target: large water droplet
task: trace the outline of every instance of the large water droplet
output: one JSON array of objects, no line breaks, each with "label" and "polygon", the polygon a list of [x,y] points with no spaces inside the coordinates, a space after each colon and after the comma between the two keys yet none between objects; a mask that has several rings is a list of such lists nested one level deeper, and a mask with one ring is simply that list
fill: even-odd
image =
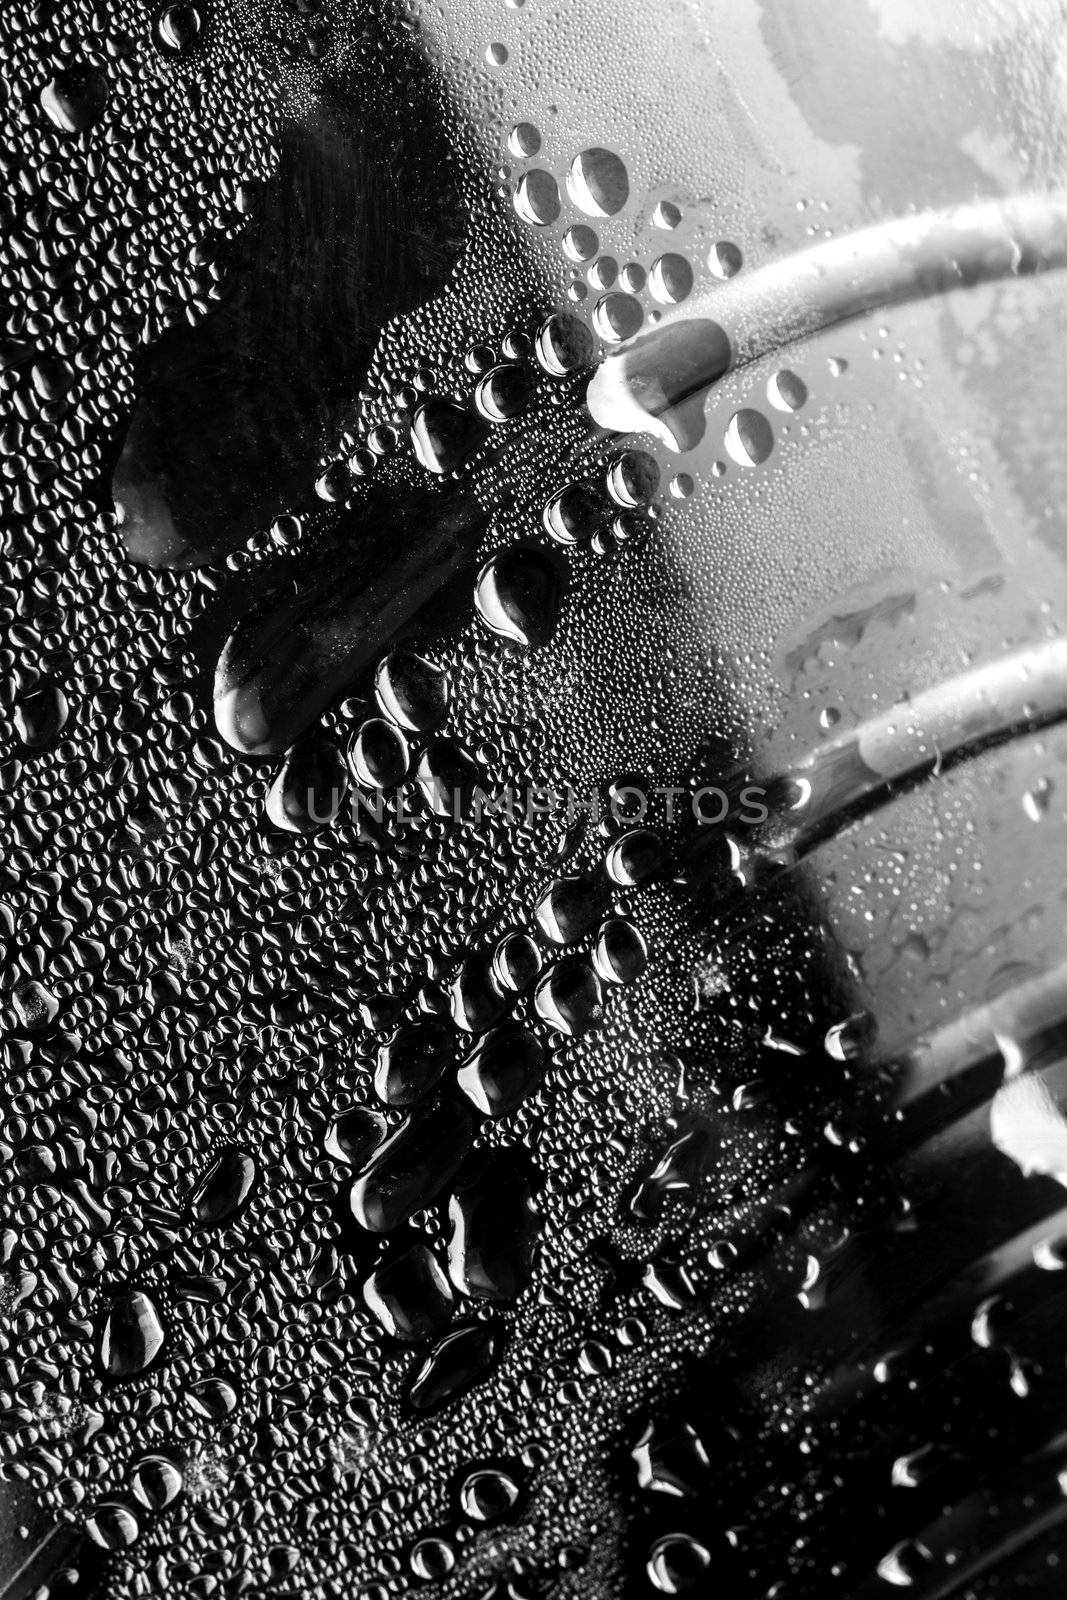
[{"label": "large water droplet", "polygon": [[408,1393],[409,1402],[415,1410],[422,1412],[432,1411],[465,1393],[491,1370],[502,1347],[503,1337],[501,1328],[493,1323],[476,1323],[457,1328],[443,1338],[414,1375]]},{"label": "large water droplet", "polygon": [[407,742],[402,732],[391,722],[378,718],[370,718],[360,726],[349,748],[349,760],[355,780],[366,789],[391,789],[401,782],[408,772],[410,757]]},{"label": "large water droplet", "polygon": [[656,1541],[650,1550],[647,1566],[648,1575],[654,1587],[664,1594],[678,1594],[690,1590],[699,1582],[706,1581],[706,1575],[711,1563],[710,1551],[691,1535],[679,1532],[668,1535]]},{"label": "large water droplet", "polygon": [[411,437],[417,458],[428,471],[440,475],[454,471],[483,443],[486,436],[486,424],[474,411],[450,398],[432,397],[422,404],[415,413],[411,428]]},{"label": "large water droplet", "polygon": [[453,1302],[452,1288],[437,1258],[424,1242],[419,1241],[405,1249],[387,1254],[363,1285],[363,1295],[367,1305],[390,1336],[406,1341],[418,1342],[439,1334],[451,1317]]},{"label": "large water droplet", "polygon": [[94,1508],[86,1519],[86,1531],[94,1543],[107,1550],[119,1550],[134,1544],[139,1536],[139,1524],[133,1513],[126,1506],[116,1503],[102,1503]]},{"label": "large water droplet", "polygon": [[502,551],[488,561],[479,574],[475,589],[475,601],[479,615],[493,633],[532,648],[543,646],[551,638],[557,618],[562,591],[561,577],[553,560],[543,551],[533,546],[517,546]]},{"label": "large water droplet", "polygon": [[386,716],[408,732],[427,733],[437,728],[447,717],[449,704],[449,682],[447,672],[421,656],[397,651],[384,658],[376,672],[375,691],[379,705]]},{"label": "large water droplet", "polygon": [[566,1035],[579,1036],[597,1024],[603,1015],[603,1002],[600,981],[591,966],[579,957],[560,962],[549,971],[535,992],[535,1007],[538,1013],[551,1027]]},{"label": "large water droplet", "polygon": [[157,41],[165,51],[172,54],[181,54],[191,49],[199,35],[202,25],[202,18],[196,6],[188,3],[167,5],[160,15],[156,27]]},{"label": "large water droplet", "polygon": [[274,826],[291,833],[307,833],[332,822],[340,812],[350,788],[347,767],[339,748],[331,741],[313,734],[295,745],[285,757],[268,791],[265,804],[266,815]]},{"label": "large water droplet", "polygon": [[355,1167],[363,1167],[384,1139],[388,1130],[388,1124],[380,1112],[366,1106],[357,1106],[340,1113],[329,1127],[324,1143],[327,1153],[337,1160],[343,1161]]},{"label": "large water droplet", "polygon": [[407,1106],[425,1097],[440,1079],[451,1060],[454,1035],[442,1022],[429,1020],[403,1026],[389,1041],[380,1047],[375,1078],[375,1089],[381,1099],[389,1105]]},{"label": "large water droplet", "polygon": [[559,312],[549,316],[541,327],[535,340],[535,352],[539,362],[546,372],[553,376],[561,377],[590,364],[593,356],[594,341],[589,329],[580,319],[566,312]]},{"label": "large water droplet", "polygon": [[40,748],[54,740],[64,728],[68,714],[68,702],[62,690],[54,684],[43,684],[18,702],[14,712],[14,721],[17,734],[24,744],[31,748]]},{"label": "large water droplet", "polygon": [[544,1067],[544,1055],[541,1045],[532,1033],[518,1026],[505,1026],[488,1033],[475,1051],[464,1060],[458,1072],[458,1085],[481,1113],[494,1118],[511,1114],[540,1082]]},{"label": "large water droplet", "polygon": [[588,215],[599,217],[614,216],[625,206],[629,195],[629,183],[625,165],[616,153],[601,147],[593,147],[583,151],[575,157],[568,172],[567,186],[572,202]]},{"label": "large water droplet", "polygon": [[735,462],[745,467],[754,467],[766,461],[774,448],[774,435],[770,424],[762,413],[752,408],[745,408],[734,414],[730,421],[725,436],[725,449]]},{"label": "large water droplet", "polygon": [[457,1099],[444,1098],[431,1107],[411,1112],[403,1124],[379,1147],[351,1188],[350,1207],[356,1222],[373,1233],[390,1232],[433,1201],[457,1171],[469,1147],[473,1131],[470,1113]]},{"label": "large water droplet", "polygon": [[663,255],[653,262],[649,272],[648,284],[651,295],[662,304],[671,305],[677,304],[686,299],[693,287],[694,277],[691,265],[685,257],[674,251]]},{"label": "large water droplet", "polygon": [[90,65],[73,65],[58,72],[41,92],[40,101],[43,109],[53,124],[63,133],[74,134],[88,130],[101,118],[107,106],[109,90],[108,76],[103,69]]},{"label": "large water droplet", "polygon": [[557,181],[551,173],[541,168],[534,168],[523,175],[516,188],[513,200],[515,212],[525,222],[536,227],[549,226],[558,219],[561,209],[561,203]]},{"label": "large water droplet", "polygon": [[163,1455],[152,1455],[142,1459],[135,1468],[132,1479],[133,1493],[140,1502],[151,1510],[160,1510],[174,1501],[182,1490],[182,1474],[173,1461]]},{"label": "large water droplet", "polygon": [[460,1488],[460,1503],[465,1515],[475,1521],[488,1523],[504,1515],[515,1505],[519,1495],[519,1487],[509,1474],[501,1470],[487,1468],[470,1473]]},{"label": "large water droplet", "polygon": [[245,1205],[255,1184],[257,1173],[257,1163],[251,1151],[238,1146],[227,1146],[209,1167],[191,1194],[189,1204],[191,1213],[202,1226],[219,1225],[235,1218]]},{"label": "large water droplet", "polygon": [[114,1378],[130,1377],[145,1371],[159,1355],[165,1341],[165,1329],[155,1301],[145,1292],[135,1291],[113,1302],[104,1317],[99,1329],[97,1351],[99,1362],[105,1373]]}]

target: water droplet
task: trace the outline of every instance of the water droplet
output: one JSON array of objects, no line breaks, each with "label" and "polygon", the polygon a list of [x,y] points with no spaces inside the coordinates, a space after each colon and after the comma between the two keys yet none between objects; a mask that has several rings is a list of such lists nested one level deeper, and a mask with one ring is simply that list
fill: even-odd
[{"label": "water droplet", "polygon": [[447,1576],[455,1564],[455,1555],[450,1544],[442,1538],[426,1538],[417,1542],[411,1551],[410,1566],[415,1575],[427,1581],[439,1580]]},{"label": "water droplet", "polygon": [[475,391],[475,402],[480,412],[492,423],[501,423],[519,416],[527,408],[533,393],[533,387],[527,372],[521,367],[511,364],[503,364],[493,368],[484,375]]},{"label": "water droplet", "polygon": [[576,876],[556,879],[542,894],[535,906],[536,918],[545,935],[556,944],[565,945],[577,942],[592,930],[603,913],[606,897],[603,885],[587,877]]},{"label": "water droplet", "polygon": [[119,1550],[134,1544],[139,1536],[139,1525],[135,1516],[126,1506],[115,1503],[102,1503],[95,1507],[86,1519],[86,1530],[93,1542],[106,1550]]},{"label": "water droplet", "polygon": [[542,1046],[531,1032],[514,1024],[490,1031],[462,1064],[457,1077],[459,1087],[481,1113],[494,1118],[511,1114],[540,1082],[545,1067]]},{"label": "water droplet", "polygon": [[364,722],[357,731],[349,747],[349,763],[357,783],[369,789],[386,789],[395,787],[403,780],[409,770],[410,756],[408,745],[403,733],[391,722],[378,718],[373,718]]},{"label": "water droplet", "polygon": [[294,746],[285,757],[267,793],[265,804],[266,816],[275,827],[291,833],[307,833],[332,822],[341,810],[350,788],[347,767],[340,750],[333,742],[312,734]]},{"label": "water droplet", "polygon": [[629,508],[646,505],[653,499],[658,490],[660,482],[660,468],[654,457],[643,451],[632,450],[624,452],[614,460],[608,469],[606,481],[609,493],[616,504]]},{"label": "water droplet", "polygon": [[533,546],[518,546],[504,550],[489,560],[478,575],[475,591],[475,602],[480,617],[494,634],[531,648],[538,648],[549,642],[555,627],[562,594],[562,582],[556,566],[546,553]]},{"label": "water droplet", "polygon": [[201,15],[194,5],[185,3],[167,5],[160,15],[156,25],[157,41],[168,53],[181,54],[190,50],[198,38],[202,25]]},{"label": "water droplet", "polygon": [[423,657],[396,651],[381,662],[375,677],[375,694],[384,715],[409,732],[424,734],[435,730],[447,717],[449,705],[449,681],[446,671]]},{"label": "water droplet", "polygon": [[503,1343],[502,1332],[495,1323],[477,1323],[458,1327],[441,1340],[414,1375],[408,1393],[409,1402],[414,1409],[421,1412],[433,1411],[466,1392],[484,1377],[494,1365]]},{"label": "water droplet", "polygon": [[648,286],[654,298],[663,304],[673,305],[682,302],[692,290],[694,279],[691,265],[685,257],[676,253],[666,253],[653,262],[649,273]]},{"label": "water droplet", "polygon": [[17,734],[23,743],[30,748],[40,748],[50,743],[62,732],[68,718],[68,702],[62,690],[53,684],[44,684],[20,700],[15,706],[14,721]]},{"label": "water droplet", "polygon": [[629,185],[626,167],[618,155],[606,148],[594,147],[582,152],[574,158],[567,176],[567,188],[573,203],[588,215],[599,217],[613,216],[623,209],[629,196]]},{"label": "water droplet", "polygon": [[932,1557],[927,1548],[915,1540],[904,1540],[892,1548],[880,1561],[877,1568],[878,1575],[886,1582],[896,1587],[911,1587],[931,1565]]},{"label": "water droplet", "polygon": [[602,993],[599,979],[590,965],[579,958],[570,958],[552,967],[538,986],[535,995],[535,1007],[538,1013],[551,1027],[566,1035],[579,1036],[597,1024],[603,1015]]},{"label": "water droplet", "polygon": [[518,122],[510,131],[507,141],[508,150],[515,158],[526,159],[536,155],[542,145],[541,133],[536,126],[528,122]]},{"label": "water droplet", "polygon": [[426,1243],[420,1241],[401,1250],[388,1252],[363,1285],[363,1296],[368,1308],[391,1337],[410,1342],[419,1342],[437,1336],[451,1319],[453,1304],[452,1288],[438,1260]]},{"label": "water droplet", "polygon": [[516,187],[513,199],[514,208],[519,218],[531,226],[540,227],[549,226],[558,219],[561,209],[559,190],[555,177],[545,169],[535,168],[524,174]]},{"label": "water droplet", "polygon": [[546,505],[543,514],[543,526],[555,542],[565,545],[572,545],[590,539],[606,521],[606,505],[600,493],[592,485],[578,482],[567,485],[556,493]]},{"label": "water droplet", "polygon": [[637,1469],[639,1487],[675,1497],[696,1496],[702,1492],[710,1462],[704,1446],[696,1430],[687,1422],[666,1423],[655,1418],[649,1423],[632,1453]]},{"label": "water droplet", "polygon": [[1024,812],[1032,822],[1040,822],[1049,809],[1054,791],[1054,786],[1050,779],[1042,778],[1031,789],[1024,793],[1022,803]]},{"label": "water droplet", "polygon": [[83,132],[92,127],[100,120],[107,106],[109,91],[108,77],[104,70],[92,65],[76,64],[61,70],[42,90],[40,100],[43,109],[56,128],[67,135]]},{"label": "water droplet", "polygon": [[711,1564],[710,1551],[691,1535],[679,1532],[667,1535],[657,1540],[650,1549],[647,1565],[649,1579],[657,1590],[666,1594],[677,1594],[685,1592],[704,1581]]},{"label": "water droplet", "polygon": [[800,376],[785,368],[771,377],[767,383],[767,394],[770,404],[782,412],[791,413],[798,411],[805,404],[808,397],[807,388]]},{"label": "water droplet", "polygon": [[728,241],[720,241],[713,245],[708,255],[707,264],[714,274],[723,279],[730,279],[739,272],[743,264],[742,253],[736,244]]},{"label": "water droplet", "polygon": [[144,1372],[159,1355],[165,1341],[165,1329],[155,1301],[145,1292],[134,1291],[111,1303],[100,1325],[98,1334],[97,1355],[103,1371],[112,1378],[125,1378]]},{"label": "water droplet", "polygon": [[182,1475],[175,1463],[165,1456],[151,1455],[142,1459],[135,1468],[132,1477],[132,1487],[135,1497],[150,1510],[160,1510],[173,1502],[182,1491]]},{"label": "water droplet", "polygon": [[587,326],[575,316],[561,311],[548,317],[539,331],[535,343],[537,359],[546,372],[553,376],[564,376],[591,363],[593,355],[593,338]]},{"label": "water droplet", "polygon": [[372,1233],[387,1233],[404,1223],[417,1211],[431,1204],[457,1171],[470,1145],[473,1124],[469,1113],[459,1101],[445,1097],[433,1105],[410,1112],[398,1129],[377,1149],[351,1189],[350,1205],[355,1221]]},{"label": "water droplet", "polygon": [[257,1163],[252,1152],[239,1146],[227,1146],[210,1166],[191,1194],[189,1204],[191,1213],[202,1226],[216,1226],[234,1219],[245,1205],[254,1187],[257,1174]]},{"label": "water droplet", "polygon": [[763,414],[752,408],[745,408],[734,414],[728,426],[724,441],[727,452],[736,463],[745,467],[754,467],[766,461],[774,448],[774,437],[772,428]]},{"label": "water droplet", "polygon": [[418,407],[414,415],[411,428],[411,437],[416,456],[425,469],[439,476],[454,471],[485,441],[486,424],[477,414],[455,400],[433,396]]},{"label": "water droplet", "polygon": [[679,206],[668,200],[661,200],[655,207],[652,213],[651,220],[654,227],[672,232],[681,224],[683,214]]},{"label": "water droplet", "polygon": [[465,1296],[494,1301],[514,1301],[530,1281],[538,1221],[532,1198],[530,1176],[525,1158],[518,1151],[485,1151],[474,1169],[463,1174],[449,1201],[450,1238],[448,1248],[448,1268],[453,1284]]},{"label": "water droplet", "polygon": [[597,972],[604,981],[622,985],[632,983],[643,974],[648,960],[646,944],[641,934],[627,919],[613,918],[606,921],[600,929],[594,954],[594,962]]},{"label": "water droplet", "polygon": [[460,1488],[460,1502],[464,1514],[473,1521],[488,1522],[507,1514],[518,1500],[519,1488],[512,1477],[504,1471],[495,1469],[482,1469],[469,1474]]},{"label": "water droplet", "polygon": [[594,230],[584,224],[576,224],[568,228],[563,238],[563,248],[568,257],[576,263],[583,263],[592,259],[596,254],[599,247],[598,237]]},{"label": "water droplet", "polygon": [[517,932],[508,935],[499,943],[493,956],[492,969],[494,977],[502,988],[520,993],[525,991],[533,984],[541,970],[541,957],[537,944],[529,935]]},{"label": "water droplet", "polygon": [[435,1020],[429,1019],[401,1027],[379,1050],[375,1081],[375,1089],[381,1100],[391,1106],[408,1106],[424,1098],[436,1085],[451,1062],[453,1034],[445,1025]]},{"label": "water droplet", "polygon": [[620,343],[636,335],[644,319],[644,312],[639,301],[633,296],[622,291],[613,291],[601,297],[593,311],[593,321],[596,332],[607,343]]},{"label": "water droplet", "polygon": [[388,1124],[381,1113],[367,1106],[357,1106],[340,1113],[330,1125],[324,1143],[327,1153],[335,1159],[356,1167],[364,1166],[384,1139],[388,1131]]},{"label": "water droplet", "polygon": [[234,1411],[238,1403],[238,1392],[232,1384],[218,1377],[209,1377],[189,1383],[185,1396],[185,1403],[194,1414],[212,1422],[222,1421]]}]

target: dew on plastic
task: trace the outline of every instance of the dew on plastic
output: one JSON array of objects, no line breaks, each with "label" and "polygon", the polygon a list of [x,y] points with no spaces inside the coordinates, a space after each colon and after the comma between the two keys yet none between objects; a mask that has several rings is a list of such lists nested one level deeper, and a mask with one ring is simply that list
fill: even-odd
[{"label": "dew on plastic", "polygon": [[557,221],[562,210],[558,185],[554,176],[545,168],[534,168],[523,174],[516,187],[513,198],[514,209],[521,220],[534,227],[546,227]]},{"label": "dew on plastic", "polygon": [[737,245],[729,241],[719,241],[711,247],[707,259],[707,263],[712,272],[721,279],[733,278],[743,267],[743,254]]},{"label": "dew on plastic", "polygon": [[529,122],[521,122],[514,125],[508,135],[507,144],[509,152],[517,159],[527,159],[537,154],[541,147],[542,139],[540,130]]},{"label": "dew on plastic", "polygon": [[725,448],[731,459],[739,465],[748,468],[756,467],[767,460],[774,448],[774,434],[770,424],[764,415],[753,408],[745,408],[734,414],[729,423],[724,439]]},{"label": "dew on plastic", "polygon": [[685,300],[692,291],[694,280],[692,267],[685,257],[672,251],[659,257],[651,264],[647,285],[654,298],[663,305],[675,305]]},{"label": "dew on plastic", "polygon": [[567,229],[563,238],[563,249],[569,259],[577,263],[583,263],[592,259],[597,253],[599,246],[598,236],[594,230],[583,224],[575,224]]},{"label": "dew on plastic", "polygon": [[593,321],[595,331],[607,344],[619,344],[633,337],[638,333],[644,320],[644,311],[639,301],[633,296],[621,291],[613,291],[601,297],[594,308]]},{"label": "dew on plastic", "polygon": [[767,382],[767,395],[769,403],[776,409],[787,414],[798,411],[804,406],[808,397],[807,386],[797,374],[787,369],[783,369],[770,377]]},{"label": "dew on plastic", "polygon": [[587,215],[595,217],[610,217],[620,213],[629,198],[629,179],[625,165],[616,153],[602,147],[593,147],[585,150],[574,157],[567,174],[567,189],[573,203]]}]

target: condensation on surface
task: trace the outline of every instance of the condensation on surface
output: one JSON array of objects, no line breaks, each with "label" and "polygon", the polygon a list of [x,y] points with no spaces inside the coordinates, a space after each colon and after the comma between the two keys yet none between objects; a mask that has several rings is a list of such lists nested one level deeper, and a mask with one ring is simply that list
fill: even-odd
[{"label": "condensation on surface", "polygon": [[[500,1597],[859,1593],[867,1581],[934,1592],[1001,1537],[941,1519],[962,1457],[1010,1522],[1021,1458],[1030,1516],[1056,1511],[1061,1365],[1033,1407],[1043,1335],[991,1296],[1062,1264],[1058,1205],[1028,1186],[988,1118],[1005,1060],[1059,1070],[1020,996],[1061,966],[1063,734],[1026,719],[994,726],[974,759],[891,795],[859,782],[864,804],[798,847],[812,778],[848,759],[869,722],[912,699],[1055,639],[1062,623],[1061,279],[1006,280],[866,316],[736,369],[688,408],[689,449],[597,432],[582,402],[593,365],[716,287],[829,236],[913,211],[1063,184],[1063,27],[1056,8],[820,4],[407,8],[301,3],[163,6],[120,0],[4,13],[4,496],[4,1058],[0,1449],[15,1516],[12,1571],[69,1526],[75,1539],[48,1592]],[[909,1050],[921,1075],[962,1014],[974,1082],[947,1144],[975,1173],[935,1226],[929,1215],[947,1160],[937,1106],[902,1126],[883,1110]],[[918,1263],[934,1284],[911,1347],[897,1311]],[[726,796],[721,828],[697,826],[693,791]],[[935,1485],[913,1513],[898,1495],[929,1472]]]}]

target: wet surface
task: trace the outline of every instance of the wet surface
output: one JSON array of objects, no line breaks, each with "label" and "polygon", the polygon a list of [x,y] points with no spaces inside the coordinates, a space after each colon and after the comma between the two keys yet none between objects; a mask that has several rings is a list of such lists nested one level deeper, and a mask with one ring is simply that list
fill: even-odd
[{"label": "wet surface", "polygon": [[[878,126],[853,160],[821,143],[827,125],[855,129],[847,72],[814,111],[788,71],[827,31],[818,6],[791,45],[788,6],[660,16],[445,13],[321,0],[96,8],[80,2],[3,15],[3,542],[3,1209],[0,1225],[0,1593],[11,1596],[453,1595],[456,1600],[616,1600],[679,1593],[775,1597],[1057,1594],[1067,1475],[1063,1069],[1062,573],[1055,534],[1059,400],[1039,358],[1064,323],[1051,260],[1032,241],[1064,178],[1052,91],[1011,97],[1003,76],[1021,51],[1042,86],[1063,31],[1024,6],[1015,31],[873,5],[839,45],[862,55],[877,11],[897,117],[931,154],[908,190],[917,212],[977,199],[942,191],[960,156],[996,169],[998,227],[915,261]],[[798,291],[800,321],[762,342],[727,315],[829,259],[866,260],[875,252],[910,288],[871,297],[867,280]],[[627,428],[670,414],[670,432],[608,433],[589,379],[651,350]],[[950,87],[940,111],[906,88],[933,75]]]}]

